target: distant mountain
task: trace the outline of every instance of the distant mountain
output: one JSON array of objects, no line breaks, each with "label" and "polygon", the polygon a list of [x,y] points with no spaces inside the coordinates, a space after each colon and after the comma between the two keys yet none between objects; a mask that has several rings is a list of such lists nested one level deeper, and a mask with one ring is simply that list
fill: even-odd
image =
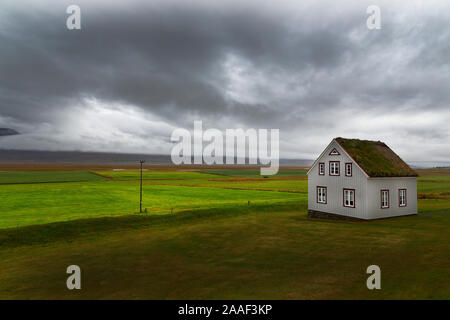
[{"label": "distant mountain", "polygon": [[[141,154],[114,153],[100,152],[61,151],[46,151],[24,150],[12,150],[0,149],[0,163],[32,163],[87,164],[137,164],[141,159],[145,160],[147,164],[168,165],[172,164],[171,155]],[[407,161],[408,164],[414,168],[450,167],[450,162],[436,161]],[[312,165],[313,160],[309,159],[280,159],[279,163],[280,167],[308,167]],[[0,128],[0,135],[5,135],[4,130]],[[10,132],[8,135],[14,134]]]},{"label": "distant mountain", "polygon": [[450,168],[450,161],[407,161],[408,164],[413,168]]},{"label": "distant mountain", "polygon": [[16,135],[20,133],[12,129],[8,128],[0,128],[0,136],[3,136]]},{"label": "distant mountain", "polygon": [[134,164],[142,159],[151,164],[166,164],[171,163],[171,159],[170,155],[131,154],[119,153],[93,152],[67,151],[46,151],[24,150],[8,150],[0,149],[0,163],[51,163],[94,164]]},{"label": "distant mountain", "polygon": [[[147,164],[170,165],[172,164],[171,155],[140,154],[113,153],[101,152],[90,152],[68,151],[45,151],[23,150],[10,150],[0,149],[0,163],[47,163],[98,164],[137,164],[141,159],[145,160]],[[299,159],[280,159],[280,166],[300,166],[304,167],[309,166],[313,163],[313,160]]]}]

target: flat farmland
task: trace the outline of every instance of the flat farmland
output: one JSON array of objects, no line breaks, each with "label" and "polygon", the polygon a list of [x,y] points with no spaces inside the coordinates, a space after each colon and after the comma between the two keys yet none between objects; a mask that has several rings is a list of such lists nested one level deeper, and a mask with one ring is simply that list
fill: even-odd
[{"label": "flat farmland", "polygon": [[[0,189],[0,198],[8,200],[0,202],[0,228],[18,227],[35,224],[40,224],[87,218],[136,214],[139,210],[139,185],[137,181],[105,181],[101,182],[44,183],[3,185]],[[149,214],[168,214],[185,210],[247,206],[249,200],[251,205],[262,204],[289,203],[300,201],[299,195],[288,193],[262,191],[249,189],[245,190],[237,190],[226,188],[193,187],[174,185],[144,184],[143,189],[143,203]]]},{"label": "flat farmland", "polygon": [[[135,169],[117,170],[96,168],[92,170],[73,170],[64,174],[61,169],[52,176],[51,169],[41,175],[32,172],[29,182],[22,176],[15,178],[14,171],[9,172],[8,182],[0,186],[0,298],[9,299],[341,299],[450,299],[450,170],[420,170],[418,182],[419,214],[414,216],[365,222],[351,222],[311,219],[307,217],[307,180],[303,169],[283,170],[276,176],[265,178],[255,175],[255,170],[238,169],[184,170],[166,168],[155,170],[148,166],[144,172],[144,205],[148,210],[147,214],[138,214],[140,172]],[[65,286],[65,268],[73,263],[82,268],[82,291],[69,291]],[[382,272],[382,290],[369,291],[365,285],[367,275],[364,270],[371,264],[380,265]],[[76,180],[77,177],[95,177],[90,180]]]},{"label": "flat farmland", "polygon": [[9,184],[22,184],[39,183],[62,182],[77,182],[81,181],[85,182],[92,181],[100,181],[105,180],[105,178],[87,171],[45,171],[41,170],[23,171],[8,171],[0,170],[0,185]]},{"label": "flat farmland", "polygon": [[[243,190],[247,189],[252,190],[279,191],[291,192],[307,193],[307,181],[306,170],[280,170],[278,174],[274,176],[264,178],[259,175],[259,170],[247,169],[235,170],[237,169],[227,169],[216,170],[218,169],[213,169],[209,170],[202,170],[198,172],[168,172],[144,171],[143,175],[144,185],[162,185],[221,188],[225,188]],[[95,171],[96,174],[106,177],[115,181],[134,181],[136,182],[140,180],[140,172],[137,170],[123,170],[119,171]]]}]

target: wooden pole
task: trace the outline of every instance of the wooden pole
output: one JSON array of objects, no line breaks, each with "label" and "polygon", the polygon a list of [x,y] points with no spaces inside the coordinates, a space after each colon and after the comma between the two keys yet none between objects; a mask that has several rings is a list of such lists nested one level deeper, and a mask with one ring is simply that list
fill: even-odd
[{"label": "wooden pole", "polygon": [[146,161],[144,160],[140,160],[140,213],[144,212],[142,210],[142,192],[143,176],[143,163]]}]

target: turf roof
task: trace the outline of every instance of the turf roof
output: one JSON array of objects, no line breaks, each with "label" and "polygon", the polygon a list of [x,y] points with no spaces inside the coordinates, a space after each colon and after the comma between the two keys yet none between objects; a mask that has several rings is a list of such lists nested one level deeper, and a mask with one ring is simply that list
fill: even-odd
[{"label": "turf roof", "polygon": [[370,177],[418,177],[417,173],[396,154],[384,143],[380,141],[374,141],[354,139],[347,139],[339,137],[335,139],[341,146],[358,164]]}]

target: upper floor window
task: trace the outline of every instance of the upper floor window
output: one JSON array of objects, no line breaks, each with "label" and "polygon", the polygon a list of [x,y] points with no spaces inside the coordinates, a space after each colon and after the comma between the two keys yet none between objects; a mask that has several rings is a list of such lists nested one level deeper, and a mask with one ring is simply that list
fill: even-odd
[{"label": "upper floor window", "polygon": [[405,189],[399,189],[399,206],[402,207],[406,206],[407,204],[407,190]]},{"label": "upper floor window", "polygon": [[381,208],[389,208],[389,190],[381,190]]},{"label": "upper floor window", "polygon": [[331,152],[330,151],[329,155],[340,155],[340,154],[337,150],[336,148],[333,148]]},{"label": "upper floor window", "polygon": [[355,208],[355,190],[353,189],[343,189],[343,203],[344,207],[350,207]]},{"label": "upper floor window", "polygon": [[329,175],[338,176],[340,175],[339,169],[340,165],[340,162],[338,161],[330,161],[329,164]]},{"label": "upper floor window", "polygon": [[325,175],[325,163],[319,163],[319,168],[318,166],[319,170],[318,168],[319,172],[319,175]]},{"label": "upper floor window", "polygon": [[317,203],[321,203],[326,204],[327,202],[327,189],[326,187],[318,186],[317,189]]},{"label": "upper floor window", "polygon": [[345,176],[351,177],[352,175],[352,163],[346,163],[345,166]]}]

